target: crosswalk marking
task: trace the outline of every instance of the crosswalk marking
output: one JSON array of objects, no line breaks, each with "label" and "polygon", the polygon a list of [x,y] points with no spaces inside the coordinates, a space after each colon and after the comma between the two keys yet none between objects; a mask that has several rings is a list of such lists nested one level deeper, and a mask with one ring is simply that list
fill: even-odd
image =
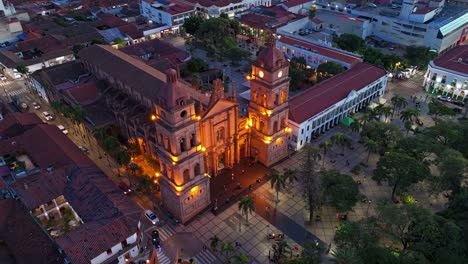
[{"label": "crosswalk marking", "polygon": [[28,93],[28,90],[26,88],[22,88],[22,89],[10,91],[7,91],[8,95],[12,96],[14,95],[18,95],[16,96],[26,93]]},{"label": "crosswalk marking", "polygon": [[170,264],[172,263],[170,258],[164,254],[164,253],[160,248],[157,254],[158,258],[160,264]]},{"label": "crosswalk marking", "polygon": [[176,233],[176,231],[172,229],[169,225],[168,226],[167,224],[162,227],[156,229],[159,233],[159,234],[161,241],[165,241],[166,240],[170,237]]},{"label": "crosswalk marking", "polygon": [[209,251],[205,250],[203,251],[202,251],[193,258],[194,259],[196,264],[206,264],[219,263],[217,260],[216,256],[212,253]]}]

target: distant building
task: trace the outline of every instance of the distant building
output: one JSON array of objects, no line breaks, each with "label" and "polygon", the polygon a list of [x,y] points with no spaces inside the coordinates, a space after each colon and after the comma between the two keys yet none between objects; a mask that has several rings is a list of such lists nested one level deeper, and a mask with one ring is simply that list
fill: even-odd
[{"label": "distant building", "polygon": [[289,36],[285,36],[281,35],[275,46],[282,51],[287,58],[299,57],[303,57],[306,61],[307,65],[316,68],[321,64],[330,61],[336,62],[346,68],[350,68],[357,63],[362,61],[362,58],[355,54],[342,50],[335,48],[329,47],[322,45],[314,44],[303,39],[296,38]]},{"label": "distant building", "polygon": [[333,127],[350,114],[356,112],[365,107],[374,99],[379,98],[383,95],[386,87],[387,79],[387,74],[384,69],[363,62],[359,62],[350,69],[318,84],[291,98],[289,104],[289,125],[292,129],[292,134],[289,143],[293,149],[298,150],[302,148],[305,144],[309,143],[317,136]]},{"label": "distant building", "polygon": [[280,6],[274,6],[266,7],[260,6],[251,9],[247,12],[240,15],[239,20],[240,23],[254,30],[254,34],[259,35],[259,31],[263,30],[267,30],[274,33],[276,29],[298,19],[304,18],[304,16],[289,12],[284,8]]},{"label": "distant building", "polygon": [[175,32],[179,32],[179,27],[183,24],[185,20],[196,12],[195,6],[191,5],[184,1],[174,0],[140,0],[140,7],[141,15],[153,22],[160,24],[164,24],[170,27],[171,31]]},{"label": "distant building", "polygon": [[341,14],[352,20],[368,21],[363,23],[362,34],[356,34],[364,37],[375,36],[387,41],[406,46],[414,45],[419,46],[426,46],[440,53],[457,45],[461,45],[467,42],[468,29],[468,10],[464,7],[447,5],[444,0],[405,0],[401,6],[393,5],[393,8],[387,4],[383,5],[378,4],[374,7],[366,5],[358,7],[347,7],[341,3],[327,4],[317,3],[317,8]]},{"label": "distant building", "polygon": [[468,95],[468,45],[463,45],[457,47],[438,57],[430,62],[425,76],[423,85],[426,91],[433,93],[440,92],[453,98],[464,100]]}]

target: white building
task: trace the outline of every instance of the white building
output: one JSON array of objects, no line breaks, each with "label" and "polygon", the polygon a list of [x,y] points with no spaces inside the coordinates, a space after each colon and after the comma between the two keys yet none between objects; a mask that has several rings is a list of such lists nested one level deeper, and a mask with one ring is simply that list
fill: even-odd
[{"label": "white building", "polygon": [[342,65],[346,68],[350,68],[355,64],[362,61],[362,58],[353,53],[330,47],[311,43],[306,39],[296,36],[292,37],[281,35],[275,46],[284,53],[286,57],[290,59],[294,57],[304,57],[308,65],[316,69],[321,64],[328,61],[332,61]]},{"label": "white building", "polygon": [[289,1],[281,2],[280,6],[281,5],[286,8],[287,11],[290,12],[298,14],[308,14],[311,6],[317,2],[314,0],[287,0]]},{"label": "white building", "polygon": [[142,16],[151,21],[159,24],[163,24],[169,26],[174,32],[178,32],[180,27],[186,19],[195,13],[195,6],[188,3],[176,0],[140,0],[140,12]]},{"label": "white building", "polygon": [[426,92],[436,93],[439,92],[450,96],[453,98],[464,100],[468,94],[468,48],[467,44],[462,46],[459,46],[440,56],[429,63],[428,69],[425,75],[423,86],[425,87]]},{"label": "white building", "polygon": [[366,5],[356,8],[350,8],[338,3],[318,3],[317,8],[337,13],[355,19],[366,21],[362,30],[362,34],[355,34],[363,37],[376,36],[387,41],[407,46],[413,45],[420,46],[426,46],[441,52],[457,45],[467,43],[467,37],[468,33],[466,29],[468,25],[468,9],[458,6],[449,6],[445,5],[445,1],[431,0],[404,0],[402,6],[377,5],[376,8]]},{"label": "white building", "polygon": [[300,149],[318,135],[328,130],[350,114],[356,112],[365,107],[374,99],[383,96],[387,81],[387,75],[384,69],[363,62],[359,62],[350,69],[342,73],[324,81],[297,95],[289,100],[289,125],[293,131],[289,143],[294,150]]}]

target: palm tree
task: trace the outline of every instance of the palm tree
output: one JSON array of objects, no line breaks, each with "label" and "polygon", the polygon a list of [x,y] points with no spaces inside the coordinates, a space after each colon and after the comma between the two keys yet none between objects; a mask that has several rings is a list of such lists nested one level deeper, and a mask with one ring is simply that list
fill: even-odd
[{"label": "palm tree", "polygon": [[401,110],[400,117],[401,121],[405,122],[408,121],[413,122],[415,118],[417,118],[419,115],[419,109],[407,109],[402,111]]},{"label": "palm tree", "polygon": [[383,106],[385,107],[382,107],[380,111],[381,111],[381,114],[383,114],[385,118],[384,121],[386,122],[388,117],[393,114],[392,108],[388,106]]},{"label": "palm tree", "polygon": [[344,147],[347,146],[349,147],[351,144],[352,140],[348,136],[343,133],[339,132],[340,133],[337,133],[331,137],[332,142],[338,146],[340,146],[342,147],[342,151],[344,154]]},{"label": "palm tree", "polygon": [[273,259],[274,259],[276,263],[281,263],[281,261],[286,259],[289,257],[291,250],[290,244],[289,246],[286,241],[280,241],[272,245],[273,253]]},{"label": "palm tree", "polygon": [[362,124],[360,120],[355,120],[355,121],[351,123],[349,127],[350,127],[351,131],[352,131],[359,134],[361,130],[362,126]]},{"label": "palm tree", "polygon": [[333,262],[340,264],[358,264],[363,263],[362,259],[361,259],[356,251],[356,249],[352,247],[338,247],[337,250],[332,253],[332,255],[334,258]]},{"label": "palm tree", "polygon": [[217,251],[218,249],[219,244],[221,241],[215,234],[214,236],[210,238],[210,246],[213,251]]},{"label": "palm tree", "polygon": [[366,162],[368,162],[371,153],[377,153],[379,149],[379,146],[377,142],[371,139],[367,138],[364,139],[364,144],[368,153],[367,159]]},{"label": "palm tree", "polygon": [[325,141],[320,144],[319,143],[319,148],[322,149],[323,153],[322,157],[323,161],[322,163],[322,167],[324,167],[325,160],[327,152],[331,149],[332,145],[332,142],[329,140],[327,140]]},{"label": "palm tree", "polygon": [[248,215],[254,211],[255,209],[255,202],[253,198],[248,196],[244,196],[246,197],[242,197],[238,205],[239,210],[243,212],[241,213],[244,214],[246,218],[246,224],[249,225]]},{"label": "palm tree", "polygon": [[234,252],[234,248],[232,244],[232,242],[224,242],[221,246],[221,253],[222,253],[226,254],[226,258],[229,259],[231,254]]},{"label": "palm tree", "polygon": [[281,190],[285,188],[286,179],[284,175],[275,170],[273,170],[270,180],[271,186],[271,188],[274,188],[276,192],[276,201],[278,204],[279,200],[279,193]]},{"label": "palm tree", "polygon": [[95,128],[93,132],[93,134],[98,141],[102,141],[105,137],[106,133],[106,129],[104,128]]},{"label": "palm tree", "polygon": [[285,181],[286,181],[290,184],[292,184],[298,180],[296,175],[296,171],[292,169],[286,168],[285,167],[283,174]]},{"label": "palm tree", "polygon": [[238,254],[239,255],[235,255],[231,257],[232,263],[235,264],[245,264],[249,263],[250,257],[246,255]]},{"label": "palm tree", "polygon": [[395,110],[400,110],[401,108],[405,108],[408,104],[407,100],[405,98],[398,94],[396,94],[391,98],[391,102],[393,106],[393,112],[392,116],[393,118],[393,114],[397,111]]}]

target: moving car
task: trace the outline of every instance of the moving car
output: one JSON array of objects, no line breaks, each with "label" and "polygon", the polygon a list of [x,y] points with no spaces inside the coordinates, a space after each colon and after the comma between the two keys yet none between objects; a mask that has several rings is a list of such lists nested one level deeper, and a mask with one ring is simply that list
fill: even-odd
[{"label": "moving car", "polygon": [[54,119],[53,118],[48,112],[44,112],[42,113],[44,117],[47,121]]},{"label": "moving car", "polygon": [[83,146],[79,146],[80,149],[85,153],[89,152],[88,151],[88,149],[87,148]]},{"label": "moving car", "polygon": [[41,107],[38,103],[34,102],[32,104],[34,109],[36,109],[36,110],[41,108]]},{"label": "moving car", "polygon": [[159,223],[159,218],[150,210],[146,210],[145,213],[145,215],[152,224],[154,225]]},{"label": "moving car", "polygon": [[57,126],[61,131],[63,134],[67,135],[69,133],[67,129],[65,129],[65,127],[61,125],[57,125]]},{"label": "moving car", "polygon": [[118,185],[118,187],[122,190],[125,195],[127,195],[131,193],[133,191],[123,182],[119,182]]}]

